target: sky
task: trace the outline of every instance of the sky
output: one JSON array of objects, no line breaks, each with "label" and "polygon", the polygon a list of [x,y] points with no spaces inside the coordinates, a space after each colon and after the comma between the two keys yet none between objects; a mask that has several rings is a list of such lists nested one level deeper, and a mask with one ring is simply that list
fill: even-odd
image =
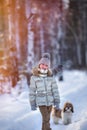
[{"label": "sky", "polygon": [[[29,101],[29,89],[25,78],[23,78],[22,83],[21,81],[22,85],[21,94],[17,94],[19,93],[19,84],[15,87],[17,88],[12,89],[12,93],[10,94],[5,94],[1,95],[0,93],[0,130],[37,130],[41,130],[42,120],[42,118],[38,108],[37,109],[36,111],[31,111],[31,109]],[[65,71],[63,72],[64,80],[63,82],[58,81],[58,77],[56,77],[56,80],[58,85],[60,96],[61,101],[60,106],[61,109],[66,101],[68,101],[72,102],[74,107],[74,111],[72,121],[72,123],[68,125],[64,125],[60,119],[59,124],[56,125],[53,123],[52,116],[50,122],[52,130],[86,130],[87,128],[87,72],[85,71],[80,71],[74,70],[72,71]]]}]

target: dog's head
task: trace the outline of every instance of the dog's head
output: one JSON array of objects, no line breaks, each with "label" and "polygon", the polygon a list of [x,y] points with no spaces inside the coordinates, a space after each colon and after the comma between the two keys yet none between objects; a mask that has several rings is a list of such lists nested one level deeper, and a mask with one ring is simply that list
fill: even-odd
[{"label": "dog's head", "polygon": [[74,108],[72,103],[68,102],[67,101],[64,105],[63,110],[63,112],[72,112],[73,113],[74,112]]}]

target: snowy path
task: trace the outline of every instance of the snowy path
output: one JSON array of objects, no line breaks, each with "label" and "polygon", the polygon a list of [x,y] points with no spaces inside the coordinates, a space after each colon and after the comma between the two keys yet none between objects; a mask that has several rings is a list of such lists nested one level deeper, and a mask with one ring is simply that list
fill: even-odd
[{"label": "snowy path", "polygon": [[[61,82],[58,81],[59,90],[60,92],[61,102],[60,107],[62,107],[65,102],[68,101],[72,102],[74,106],[75,111],[73,115],[73,119],[72,124],[66,126],[62,124],[61,120],[60,122],[61,123],[57,125],[53,124],[52,119],[51,120],[51,124],[52,130],[86,130],[87,128],[87,90],[87,74],[86,72],[78,71],[65,71],[64,74],[64,80],[65,81]],[[28,89],[26,89],[21,95],[15,98],[14,96],[6,94],[4,95],[0,95],[0,130],[41,130],[41,115],[39,111],[40,110],[34,111],[34,112],[30,110],[30,106],[28,96]]]}]

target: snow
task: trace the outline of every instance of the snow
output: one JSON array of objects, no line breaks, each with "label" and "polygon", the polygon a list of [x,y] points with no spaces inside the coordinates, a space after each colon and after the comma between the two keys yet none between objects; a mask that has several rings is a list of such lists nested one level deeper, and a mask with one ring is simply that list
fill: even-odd
[{"label": "snow", "polygon": [[[25,81],[23,82],[22,80],[22,84],[25,87],[20,95],[18,94],[17,93],[17,88],[16,90],[14,89],[15,92],[14,93],[12,89],[12,94],[6,94],[0,95],[0,130],[37,130],[41,130],[41,128],[42,118],[38,108],[36,111],[31,111],[28,93],[29,95],[29,90],[26,82]],[[58,125],[55,125],[52,120],[52,117],[50,122],[51,124],[52,130],[59,130],[57,129],[64,130],[86,130],[87,128],[87,100],[87,72],[85,71],[79,71],[75,70],[73,71],[64,71],[64,81],[62,82],[57,81],[59,87],[60,96],[61,98],[61,102],[60,107],[62,108],[64,103],[67,101],[69,101],[73,103],[74,107],[74,112],[73,116],[72,123],[68,125],[63,125],[61,120]],[[57,80],[57,78],[55,79]]]}]

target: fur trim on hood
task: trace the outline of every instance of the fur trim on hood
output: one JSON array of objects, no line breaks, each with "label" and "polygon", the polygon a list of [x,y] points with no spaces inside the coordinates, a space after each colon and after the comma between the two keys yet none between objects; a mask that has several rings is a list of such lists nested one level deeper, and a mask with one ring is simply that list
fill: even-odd
[{"label": "fur trim on hood", "polygon": [[[32,69],[32,74],[35,76],[39,76],[40,72],[39,74],[38,67],[36,67]],[[52,72],[49,68],[47,75],[48,76],[52,76]]]}]

